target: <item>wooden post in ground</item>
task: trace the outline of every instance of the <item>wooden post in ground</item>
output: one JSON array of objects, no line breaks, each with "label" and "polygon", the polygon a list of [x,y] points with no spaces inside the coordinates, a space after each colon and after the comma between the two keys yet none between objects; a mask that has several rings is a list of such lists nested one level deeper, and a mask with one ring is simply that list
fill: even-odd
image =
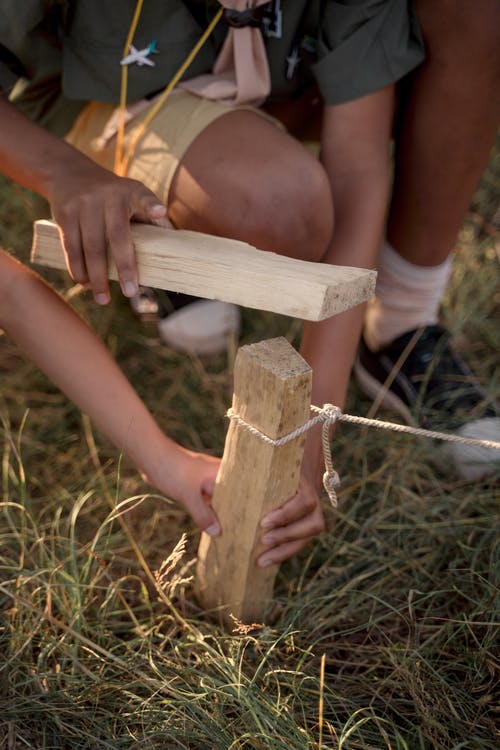
[{"label": "wooden post in ground", "polygon": [[[232,421],[229,426],[224,452],[212,503],[223,527],[223,534],[215,540],[203,532],[199,548],[197,574],[198,595],[206,609],[217,609],[221,622],[229,623],[231,614],[244,623],[259,621],[272,598],[276,567],[263,569],[256,567],[256,558],[265,550],[259,540],[263,532],[259,524],[263,516],[280,505],[295,493],[298,486],[305,436],[301,436],[282,446],[276,447],[268,444]],[[235,365],[233,411],[270,438],[280,438],[306,422],[310,415],[312,371],[306,362],[284,338],[277,338],[239,348]]]}]

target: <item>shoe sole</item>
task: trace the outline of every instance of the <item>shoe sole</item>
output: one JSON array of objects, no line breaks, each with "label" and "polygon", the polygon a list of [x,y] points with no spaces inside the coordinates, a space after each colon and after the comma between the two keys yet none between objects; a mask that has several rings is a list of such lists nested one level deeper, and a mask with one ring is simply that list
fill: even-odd
[{"label": "shoe sole", "polygon": [[354,369],[355,378],[361,390],[370,398],[379,402],[379,406],[384,408],[397,414],[409,425],[417,427],[416,422],[409,409],[400,398],[388,390],[364,368],[358,356],[355,362]]}]

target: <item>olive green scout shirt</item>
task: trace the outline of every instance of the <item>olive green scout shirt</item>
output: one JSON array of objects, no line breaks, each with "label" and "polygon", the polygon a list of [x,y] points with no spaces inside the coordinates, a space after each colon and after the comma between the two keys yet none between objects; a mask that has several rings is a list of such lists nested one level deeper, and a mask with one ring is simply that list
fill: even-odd
[{"label": "olive green scout shirt", "polygon": [[[120,61],[136,4],[136,0],[0,0],[0,88],[33,119],[61,135],[66,132],[85,103],[94,100],[119,103],[121,71]],[[411,3],[403,0],[275,0],[269,6],[270,12],[263,29],[272,81],[271,98],[278,99],[294,96],[315,78],[326,104],[334,104],[355,99],[398,80],[418,65],[424,58],[423,43]],[[165,86],[182,63],[219,7],[218,3],[207,0],[145,0],[134,40],[135,48],[143,49],[156,39],[157,53],[153,55],[154,67],[129,64],[128,102],[154,94]],[[221,21],[186,73],[185,79],[210,72],[227,30],[225,22]]]}]

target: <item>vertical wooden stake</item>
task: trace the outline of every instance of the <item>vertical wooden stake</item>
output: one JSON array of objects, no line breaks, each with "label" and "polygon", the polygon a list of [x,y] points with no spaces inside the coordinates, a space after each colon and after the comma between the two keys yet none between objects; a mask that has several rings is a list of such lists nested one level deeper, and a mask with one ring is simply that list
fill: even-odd
[{"label": "vertical wooden stake", "polygon": [[[243,622],[259,621],[272,597],[276,566],[265,569],[257,568],[256,559],[265,550],[259,539],[263,532],[260,522],[264,515],[279,506],[296,492],[299,481],[305,434],[280,447],[269,445],[231,421],[226,438],[224,453],[213,498],[214,508],[222,524],[223,534],[215,540],[203,532],[198,553],[197,582],[198,594],[205,609],[217,608],[222,622],[229,623],[230,613]],[[277,338],[239,348],[235,364],[233,410],[246,421],[273,439],[281,437],[305,423],[310,415],[312,370],[285,338]]]}]

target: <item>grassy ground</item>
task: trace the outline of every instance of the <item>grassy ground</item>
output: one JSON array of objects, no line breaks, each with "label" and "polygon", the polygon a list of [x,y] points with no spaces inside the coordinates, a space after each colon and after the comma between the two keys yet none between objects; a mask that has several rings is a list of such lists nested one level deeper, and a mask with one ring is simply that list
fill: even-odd
[{"label": "grassy ground", "polygon": [[[264,627],[224,633],[197,608],[190,581],[198,536],[183,512],[167,499],[151,495],[134,470],[91,428],[91,424],[3,336],[0,340],[2,478],[0,512],[0,749],[112,750],[169,748],[278,750],[288,748],[426,750],[494,750],[500,742],[495,726],[498,655],[498,475],[480,484],[458,480],[433,462],[437,448],[426,441],[343,426],[334,442],[334,459],[343,479],[340,511],[327,510],[328,531],[299,557],[283,565],[277,580],[275,604]],[[231,398],[231,354],[205,363],[173,354],[159,343],[154,325],[140,326],[115,288],[112,306],[104,311],[79,296],[71,302],[92,322],[166,431],[188,446],[221,454],[225,430],[224,412]],[[454,277],[443,315],[491,396],[500,397],[499,254],[495,228],[500,169],[498,154],[487,171],[460,239]],[[0,182],[0,244],[26,260],[35,213],[30,196]],[[281,334],[295,341],[299,330],[293,320],[245,311],[242,343]],[[149,575],[170,555],[172,571],[162,590],[152,587]],[[352,385],[348,412],[365,415],[370,405]],[[43,272],[61,292],[70,289],[64,274]],[[111,509],[116,501],[125,512],[128,536]],[[134,547],[134,538],[147,559],[143,564]]]}]

